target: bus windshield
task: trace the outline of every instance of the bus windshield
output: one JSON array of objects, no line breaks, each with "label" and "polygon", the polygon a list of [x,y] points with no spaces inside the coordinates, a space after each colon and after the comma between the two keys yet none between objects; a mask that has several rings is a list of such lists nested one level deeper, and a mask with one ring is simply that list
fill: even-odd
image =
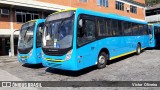
[{"label": "bus windshield", "polygon": [[22,49],[31,48],[33,45],[33,36],[34,30],[35,22],[30,22],[28,23],[27,23],[23,25],[22,26],[22,27],[20,31],[19,40],[18,45],[18,49]]},{"label": "bus windshield", "polygon": [[[44,28],[43,39],[43,47],[46,48],[60,49],[64,49],[69,48],[72,46],[73,34],[73,28],[74,18],[73,14],[67,14],[72,12],[65,12],[65,15],[64,12],[61,13],[55,14],[48,17],[49,18],[48,20],[46,19],[47,20]],[[52,16],[52,21],[51,19]]]}]

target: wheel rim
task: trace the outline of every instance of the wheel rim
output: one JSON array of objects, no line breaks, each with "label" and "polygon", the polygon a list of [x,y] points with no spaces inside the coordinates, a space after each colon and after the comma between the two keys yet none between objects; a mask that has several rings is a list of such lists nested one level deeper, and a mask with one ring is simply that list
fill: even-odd
[{"label": "wheel rim", "polygon": [[104,64],[105,62],[105,56],[101,55],[99,58],[99,62],[100,64]]}]

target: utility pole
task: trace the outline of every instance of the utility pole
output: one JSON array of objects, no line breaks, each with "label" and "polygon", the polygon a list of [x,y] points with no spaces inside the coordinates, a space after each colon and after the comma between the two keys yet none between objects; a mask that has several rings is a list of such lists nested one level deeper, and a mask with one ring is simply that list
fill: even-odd
[{"label": "utility pole", "polygon": [[10,7],[10,23],[11,31],[10,44],[11,56],[14,56],[14,39],[13,32],[14,34],[13,21],[13,14],[12,7]]}]

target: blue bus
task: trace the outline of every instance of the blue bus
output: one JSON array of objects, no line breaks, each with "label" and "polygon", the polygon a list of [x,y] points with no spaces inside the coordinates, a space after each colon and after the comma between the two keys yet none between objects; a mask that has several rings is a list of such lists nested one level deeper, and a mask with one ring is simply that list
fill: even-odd
[{"label": "blue bus", "polygon": [[46,19],[44,30],[42,38],[42,64],[49,67],[54,68],[65,70],[77,71],[78,70],[95,65],[99,68],[104,68],[109,60],[113,60],[115,59],[129,54],[134,53],[140,54],[142,49],[143,49],[149,46],[149,44],[148,23],[144,21],[134,19],[114,14],[106,14],[80,8],[75,8],[77,9],[64,10],[54,13],[48,16]]},{"label": "blue bus", "polygon": [[150,36],[150,40],[149,47],[155,48],[156,46],[157,48],[160,47],[160,24],[149,24],[148,27]]},{"label": "blue bus", "polygon": [[18,47],[18,58],[19,62],[21,62],[23,64],[38,64],[42,63],[41,53],[42,47],[41,49],[42,36],[43,30],[45,19],[35,19],[37,20],[32,20],[27,22],[22,25],[19,36]]}]

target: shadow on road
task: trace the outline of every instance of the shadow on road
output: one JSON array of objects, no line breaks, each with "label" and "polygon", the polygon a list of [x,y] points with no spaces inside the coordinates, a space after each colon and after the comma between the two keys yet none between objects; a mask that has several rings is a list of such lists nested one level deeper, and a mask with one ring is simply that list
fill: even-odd
[{"label": "shadow on road", "polygon": [[131,54],[121,57],[118,58],[110,61],[109,60],[108,65],[116,63],[124,60],[130,57],[135,56],[137,55],[134,53],[132,54]]},{"label": "shadow on road", "polygon": [[154,48],[148,48],[145,50],[160,50],[160,47],[156,47]]},{"label": "shadow on road", "polygon": [[62,75],[74,77],[80,76],[90,72],[97,69],[96,66],[92,66],[78,71],[73,71],[63,70],[52,68],[48,68],[44,71],[51,73]]},{"label": "shadow on road", "polygon": [[24,64],[21,66],[25,67],[35,69],[43,68],[43,65],[41,64]]},{"label": "shadow on road", "polygon": [[[52,68],[47,68],[45,71],[50,73],[62,75],[74,77],[80,76],[95,70],[97,70],[97,67],[95,66],[90,66],[92,67],[85,68],[81,70],[77,71],[73,71],[63,70]],[[122,61],[130,57],[135,56],[137,55],[134,53],[132,54],[130,54],[116,59],[109,61],[107,65],[114,64],[118,62]],[[146,51],[144,50],[143,50],[142,53]]]}]

